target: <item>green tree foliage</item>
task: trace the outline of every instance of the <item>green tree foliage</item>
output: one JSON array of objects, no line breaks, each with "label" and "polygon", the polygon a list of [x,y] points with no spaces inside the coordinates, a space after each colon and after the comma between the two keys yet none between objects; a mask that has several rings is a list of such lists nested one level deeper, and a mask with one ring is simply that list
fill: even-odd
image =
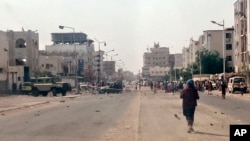
[{"label": "green tree foliage", "polygon": [[203,50],[199,52],[198,50],[196,53],[196,61],[193,65],[194,70],[194,74],[199,74],[200,72],[200,64],[201,66],[201,73],[204,74],[214,74],[223,72],[223,59],[219,57],[219,53],[216,51],[214,51],[212,52],[205,49],[203,49]]}]

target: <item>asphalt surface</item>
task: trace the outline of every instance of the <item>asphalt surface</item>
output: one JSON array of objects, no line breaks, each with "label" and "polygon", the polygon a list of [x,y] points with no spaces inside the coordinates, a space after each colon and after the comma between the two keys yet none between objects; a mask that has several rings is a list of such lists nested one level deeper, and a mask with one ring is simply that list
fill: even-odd
[{"label": "asphalt surface", "polygon": [[22,95],[20,96],[12,96],[0,97],[0,137],[1,141],[30,141],[58,140],[73,141],[102,141],[106,140],[111,141],[150,141],[154,140],[159,141],[209,141],[213,140],[220,141],[229,141],[229,124],[249,124],[249,113],[247,109],[250,102],[250,98],[249,94],[242,96],[238,94],[228,94],[225,100],[222,99],[219,91],[213,91],[211,96],[206,93],[199,92],[200,98],[196,112],[194,126],[195,132],[191,134],[187,133],[187,127],[185,118],[182,114],[181,101],[179,97],[179,93],[172,94],[159,91],[155,94],[147,88],[143,87],[141,91],[139,90],[121,94],[100,94],[94,95],[90,93],[83,93],[79,96],[72,93],[65,97],[60,96],[56,97],[51,96],[47,97],[35,97]]}]

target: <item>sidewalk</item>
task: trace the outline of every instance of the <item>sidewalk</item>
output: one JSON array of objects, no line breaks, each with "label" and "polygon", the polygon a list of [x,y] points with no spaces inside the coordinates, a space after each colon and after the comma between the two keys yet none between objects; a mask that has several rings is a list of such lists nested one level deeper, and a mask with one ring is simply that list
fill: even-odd
[{"label": "sidewalk", "polygon": [[[25,108],[37,105],[46,104],[56,101],[60,101],[62,98],[63,97],[59,96],[54,97],[50,95],[46,97],[41,96],[35,97],[31,95],[15,95],[1,94],[0,97],[0,113],[6,112],[7,111],[11,111],[13,110]],[[68,92],[67,96],[64,96],[64,98],[72,98],[80,96],[78,95],[77,95],[73,92],[69,93]]]},{"label": "sidewalk", "polygon": [[[226,97],[230,97],[242,99],[246,100],[250,100],[250,93],[245,93],[244,92],[243,97],[240,92],[235,92],[234,94],[230,93],[227,91],[226,93]],[[221,94],[222,96],[221,91],[217,90],[213,90],[212,92],[211,90],[212,95],[221,96]],[[205,94],[208,94],[208,92],[206,91],[202,92]]]}]

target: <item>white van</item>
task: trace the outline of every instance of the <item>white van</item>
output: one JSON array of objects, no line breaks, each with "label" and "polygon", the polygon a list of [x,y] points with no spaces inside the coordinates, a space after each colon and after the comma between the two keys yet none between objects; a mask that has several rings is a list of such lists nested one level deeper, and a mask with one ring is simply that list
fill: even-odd
[{"label": "white van", "polygon": [[237,76],[229,78],[228,87],[229,94],[230,92],[234,93],[236,91],[241,91],[241,87],[240,85],[241,81],[243,84],[243,88],[244,86],[243,90],[245,94],[247,90],[246,78],[241,76]]}]

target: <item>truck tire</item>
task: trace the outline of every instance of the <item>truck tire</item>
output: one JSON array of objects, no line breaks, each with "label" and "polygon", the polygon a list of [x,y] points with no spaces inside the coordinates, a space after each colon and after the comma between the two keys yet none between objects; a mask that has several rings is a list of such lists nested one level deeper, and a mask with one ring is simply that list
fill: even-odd
[{"label": "truck tire", "polygon": [[53,88],[52,90],[53,96],[57,96],[57,92],[56,88]]},{"label": "truck tire", "polygon": [[43,92],[42,94],[45,98],[48,94],[48,92]]},{"label": "truck tire", "polygon": [[66,96],[66,92],[68,92],[66,90],[62,90],[62,96]]},{"label": "truck tire", "polygon": [[39,93],[38,89],[33,89],[32,91],[32,95],[36,97],[39,96]]}]

